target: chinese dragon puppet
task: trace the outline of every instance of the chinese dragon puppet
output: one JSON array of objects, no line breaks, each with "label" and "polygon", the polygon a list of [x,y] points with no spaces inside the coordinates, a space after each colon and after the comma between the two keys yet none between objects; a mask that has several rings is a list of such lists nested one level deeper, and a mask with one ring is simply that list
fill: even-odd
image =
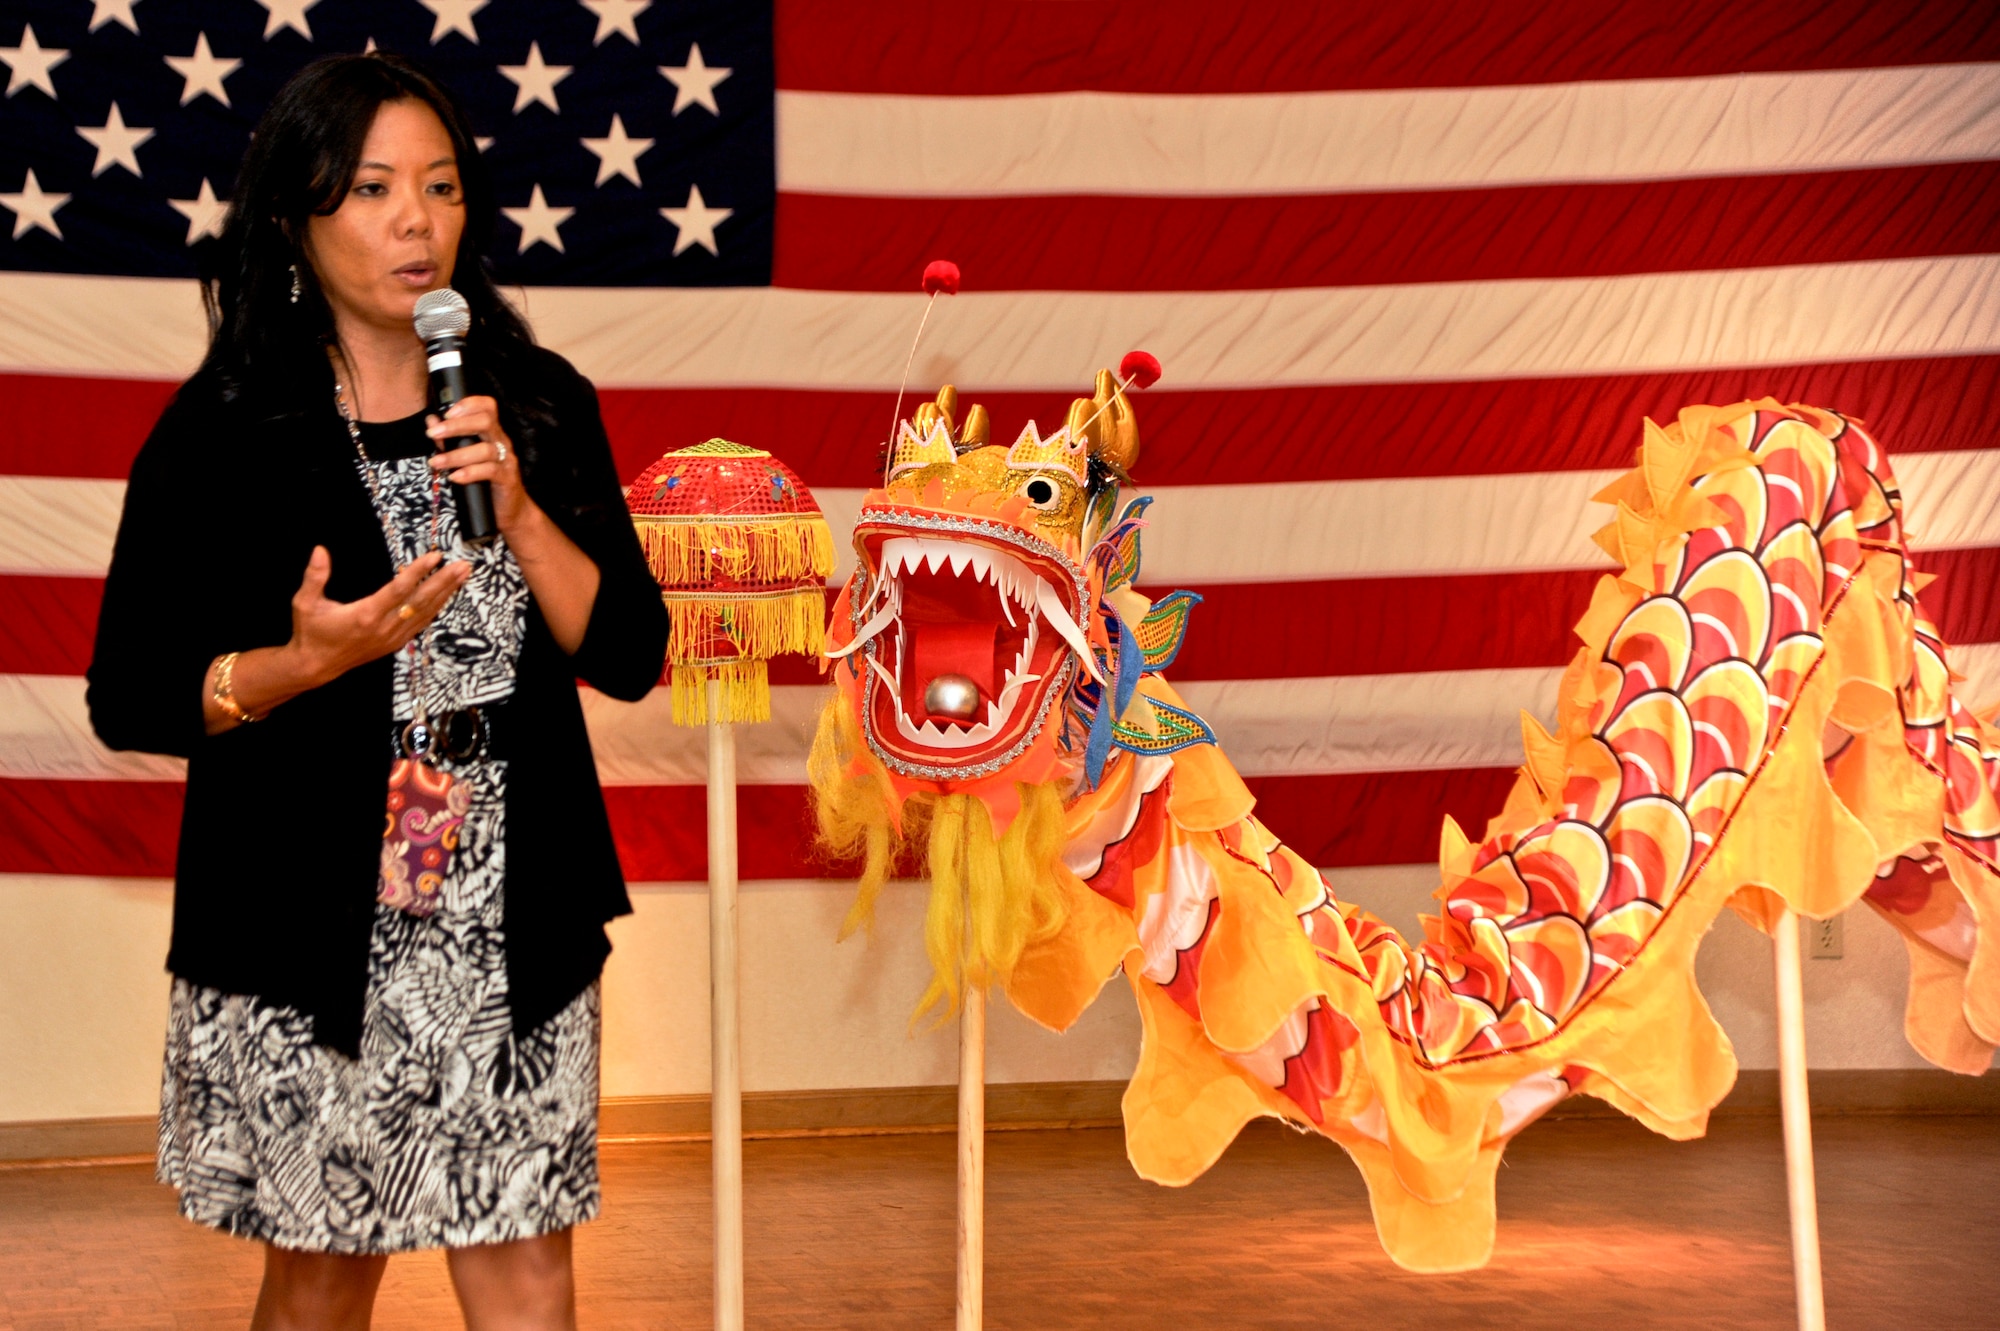
[{"label": "chinese dragon puppet", "polygon": [[950,386],[899,425],[882,487],[867,493],[853,534],[860,565],[833,608],[827,651],[838,692],[821,718],[810,767],[823,843],[864,866],[850,929],[866,922],[883,882],[900,863],[928,871],[929,1006],[953,1010],[967,985],[997,985],[1032,1020],[1062,1031],[1122,967],[1143,1017],[1143,1053],[1123,1101],[1129,1156],[1141,1176],[1175,1186],[1201,1175],[1250,1119],[1271,1115],[1338,1141],[1365,1173],[1381,1241],[1402,1266],[1440,1272],[1483,1264],[1493,1243],[1495,1173],[1507,1141],[1566,1094],[1596,1095],[1669,1138],[1695,1137],[1734,1080],[1736,1059],[1692,978],[1698,943],[1726,904],[1768,929],[1783,905],[1822,918],[1863,899],[1901,930],[1910,951],[1909,1039],[1934,1064],[1982,1072],[1999,1037],[2000,734],[1955,698],[1938,633],[1923,611],[1888,458],[1860,423],[1826,410],[1764,402],[1687,409],[1664,430],[1647,421],[1636,468],[1602,494],[1616,517],[1596,538],[1616,561],[1575,630],[1582,643],[1563,677],[1553,733],[1524,715],[1525,762],[1505,806],[1476,841],[1445,820],[1438,910],[1414,941],[1331,893],[1321,875],[1256,820],[1252,794],[1166,678],[1197,598],[1180,592],[1152,602],[1136,591],[1146,498],[1121,498],[1139,459],[1138,423],[1107,371],[1050,436],[1030,422],[1011,444],[993,443],[982,407],[963,413]]}]

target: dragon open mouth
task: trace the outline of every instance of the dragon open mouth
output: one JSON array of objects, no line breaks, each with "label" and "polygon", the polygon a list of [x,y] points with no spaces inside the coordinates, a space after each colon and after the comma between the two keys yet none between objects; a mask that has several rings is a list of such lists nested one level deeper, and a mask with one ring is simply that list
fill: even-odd
[{"label": "dragon open mouth", "polygon": [[869,740],[879,755],[911,776],[965,775],[967,769],[1005,761],[1040,731],[1053,699],[1070,677],[1073,656],[1091,659],[1079,619],[1079,574],[1053,547],[1007,523],[865,510],[855,533],[869,570],[867,585],[854,610],[855,637],[830,656],[859,651],[866,678],[864,712]]}]

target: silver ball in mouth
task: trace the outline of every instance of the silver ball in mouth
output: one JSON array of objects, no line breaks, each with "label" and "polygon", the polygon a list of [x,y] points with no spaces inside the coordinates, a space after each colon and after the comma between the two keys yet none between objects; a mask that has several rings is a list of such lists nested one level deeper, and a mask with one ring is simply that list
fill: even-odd
[{"label": "silver ball in mouth", "polygon": [[924,694],[925,709],[930,716],[970,722],[977,715],[980,699],[979,687],[969,678],[961,674],[947,673],[936,676],[927,684]]}]

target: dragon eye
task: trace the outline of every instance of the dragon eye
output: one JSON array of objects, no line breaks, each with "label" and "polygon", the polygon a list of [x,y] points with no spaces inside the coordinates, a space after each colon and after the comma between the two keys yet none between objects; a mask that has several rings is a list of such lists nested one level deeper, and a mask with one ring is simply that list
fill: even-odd
[{"label": "dragon eye", "polygon": [[1055,506],[1059,497],[1058,488],[1052,480],[1044,477],[1036,477],[1026,482],[1021,491],[1021,495],[1033,506],[1041,510],[1047,510]]}]

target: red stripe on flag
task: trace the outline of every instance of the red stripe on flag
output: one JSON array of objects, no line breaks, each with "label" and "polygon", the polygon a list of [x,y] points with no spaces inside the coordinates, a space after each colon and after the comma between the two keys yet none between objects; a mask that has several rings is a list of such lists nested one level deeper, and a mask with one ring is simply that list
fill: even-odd
[{"label": "red stripe on flag", "polygon": [[177,385],[164,381],[0,373],[0,411],[4,411],[6,430],[0,433],[0,474],[108,478],[125,479],[129,474],[132,462]]},{"label": "red stripe on flag", "polygon": [[[2000,417],[2000,356],[1955,357],[1569,378],[1151,392],[1134,395],[1145,448],[1135,473],[1148,486],[1484,474],[1632,466],[1644,417],[1670,422],[1685,404],[1730,402],[1766,395],[1834,408],[1864,419],[1892,453],[1992,448],[1991,421]],[[895,396],[889,393],[758,389],[612,390],[599,393],[621,475],[633,476],[663,453],[716,435],[775,451],[811,485],[861,487],[880,484],[881,448]],[[1076,393],[993,393],[962,385],[962,400],[985,403],[995,422],[995,436],[1010,439],[1030,417],[1053,429],[1089,380],[1080,373]]]},{"label": "red stripe on flag", "polygon": [[[1449,811],[1475,834],[1502,805],[1513,778],[1513,769],[1451,770],[1252,778],[1247,782],[1258,798],[1257,816],[1315,865],[1355,865],[1423,862],[1435,858],[1442,817]],[[625,873],[631,881],[691,881],[706,879],[705,791],[699,787],[611,787],[605,791]],[[739,872],[744,879],[851,877],[856,867],[824,860],[813,852],[807,790],[792,786],[746,786],[739,789],[738,823],[768,833],[743,840]]]},{"label": "red stripe on flag", "polygon": [[[1442,817],[1449,812],[1476,839],[1503,804],[1515,775],[1511,768],[1249,778],[1260,819],[1310,862],[1323,866],[1423,863],[1435,860]],[[177,783],[0,780],[0,872],[153,877],[171,877],[184,788]],[[698,881],[706,878],[705,793],[700,787],[612,787],[605,791],[625,873],[631,881]],[[822,862],[811,853],[805,788],[750,786],[739,791],[739,821],[768,833],[744,839],[740,872],[745,879],[848,877],[853,867]]]},{"label": "red stripe on flag", "polygon": [[[1164,673],[1174,681],[1353,675],[1562,665],[1580,645],[1569,629],[1587,607],[1599,570],[1563,572],[1238,584],[1191,588],[1202,594],[1179,655]],[[1147,588],[1147,595],[1158,597],[1166,588]]]},{"label": "red stripe on flag", "polygon": [[1267,827],[1310,863],[1323,867],[1435,862],[1443,816],[1450,813],[1476,841],[1490,818],[1501,810],[1515,777],[1515,770],[1499,768],[1248,778],[1246,783],[1257,798],[1256,815]]},{"label": "red stripe on flag", "polygon": [[102,579],[13,575],[0,575],[0,674],[82,674],[89,665],[103,591]]},{"label": "red stripe on flag", "polygon": [[[1621,467],[1633,462],[1643,417],[1669,421],[1684,404],[1730,402],[1765,394],[1839,409],[1865,419],[1893,452],[1966,450],[1994,446],[1989,422],[2000,417],[2000,356],[1949,357],[1567,378],[1149,392],[1135,397],[1146,447],[1137,474],[1145,485],[1322,480]],[[599,392],[620,475],[632,477],[666,451],[717,435],[775,451],[812,486],[879,485],[880,449],[895,396],[888,392],[756,388],[616,389]],[[89,381],[105,411],[77,420],[70,398],[78,381],[54,376],[0,375],[0,407],[11,423],[0,435],[0,474],[125,479],[164,387],[146,381]],[[1072,393],[986,392],[964,385],[966,399],[984,403],[1007,438],[1031,417],[1051,428],[1064,417]]]},{"label": "red stripe on flag", "polygon": [[925,0],[881,0],[864,6],[833,0],[777,0],[775,27],[777,84],[782,89],[917,95],[1017,94],[1085,89],[1141,93],[1254,93],[1313,90],[1465,86],[1675,77],[1974,61],[2000,58],[2000,11],[1979,0],[1828,0],[1811,6],[1772,0],[1746,5],[1707,0],[1678,4],[1654,0],[1608,5],[1592,0],[1506,0],[1471,6],[1456,0],[1411,0],[1395,5],[1274,4],[1218,5],[1202,0],[1075,0],[1061,5],[985,4],[941,8]]},{"label": "red stripe on flag", "polygon": [[[707,879],[706,790],[700,786],[613,786],[604,791],[622,866],[629,881],[692,881]],[[818,860],[813,853],[807,787],[752,785],[737,789],[738,825],[755,833],[740,839],[739,875],[746,879],[843,877],[838,867]]]},{"label": "red stripe on flag", "polygon": [[773,281],[779,286],[846,291],[913,291],[928,259],[950,255],[980,290],[1216,290],[1605,276],[1986,253],[2000,250],[2000,163],[1980,162],[1869,171],[1468,190],[1241,198],[1089,197],[984,199],[779,195]]},{"label": "red stripe on flag", "polygon": [[[1936,574],[1938,579],[1919,594],[1922,606],[1933,618],[1948,645],[2000,642],[2000,548],[1919,552],[1913,559],[1919,571]],[[1984,705],[1989,699],[1966,699],[1976,705]]]},{"label": "red stripe on flag", "polygon": [[91,780],[0,779],[0,872],[141,877],[172,877],[184,796],[184,785],[178,782]]},{"label": "red stripe on flag", "polygon": [[[1315,865],[1352,865],[1423,862],[1435,857],[1441,816],[1450,811],[1474,834],[1503,801],[1513,774],[1502,769],[1251,778],[1261,819]],[[172,877],[184,787],[172,782],[0,780],[0,872],[145,877]],[[700,786],[608,787],[605,794],[624,872],[630,881],[699,881],[706,878],[705,792]],[[807,790],[797,786],[744,786],[739,791],[739,824],[759,832],[742,840],[740,870],[743,879],[845,878],[854,868],[822,861],[812,852]]]},{"label": "red stripe on flag", "polygon": [[[1561,666],[1582,646],[1572,629],[1588,608],[1596,582],[1607,570],[1590,570],[1191,586],[1205,599],[1195,608],[1182,651],[1164,673],[1172,680],[1258,679]],[[2000,547],[1922,552],[1914,558],[1919,570],[1939,575],[1921,597],[1948,644],[2000,643]],[[1170,588],[1149,587],[1145,594],[1158,598]]]}]

